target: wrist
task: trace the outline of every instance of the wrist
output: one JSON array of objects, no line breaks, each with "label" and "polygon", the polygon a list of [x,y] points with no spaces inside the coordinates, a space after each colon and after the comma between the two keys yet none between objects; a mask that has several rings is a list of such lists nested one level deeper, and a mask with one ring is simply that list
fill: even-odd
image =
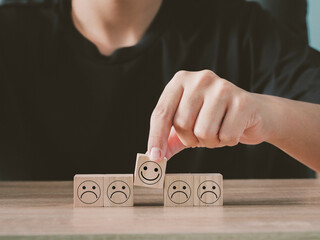
[{"label": "wrist", "polygon": [[261,98],[263,107],[261,109],[262,119],[265,136],[264,138],[266,143],[267,142],[274,145],[278,145],[278,143],[283,141],[286,137],[287,133],[289,115],[286,113],[289,107],[287,102],[285,101],[286,99],[274,96],[260,94]]}]

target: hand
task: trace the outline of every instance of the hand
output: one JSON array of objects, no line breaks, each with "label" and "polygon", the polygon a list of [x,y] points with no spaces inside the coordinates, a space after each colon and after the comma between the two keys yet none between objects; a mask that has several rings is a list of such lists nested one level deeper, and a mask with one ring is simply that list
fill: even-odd
[{"label": "hand", "polygon": [[270,133],[271,114],[272,110],[266,105],[262,95],[252,93],[248,92],[221,78],[211,71],[207,70],[196,72],[179,71],[167,85],[164,90],[151,116],[148,146],[148,154],[152,160],[158,160],[164,157],[168,159],[183,149],[191,147],[202,147],[213,148],[227,146],[234,146],[239,143],[250,144],[257,144],[265,141]]}]

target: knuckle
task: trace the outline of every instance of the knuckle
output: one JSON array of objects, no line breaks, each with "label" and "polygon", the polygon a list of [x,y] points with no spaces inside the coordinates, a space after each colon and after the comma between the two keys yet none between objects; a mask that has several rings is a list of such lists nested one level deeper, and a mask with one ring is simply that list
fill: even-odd
[{"label": "knuckle", "polygon": [[208,131],[203,128],[195,128],[194,131],[194,133],[197,138],[202,146],[209,148],[214,148],[219,144],[219,140],[216,134],[212,134]]},{"label": "knuckle", "polygon": [[231,84],[226,80],[222,80],[224,81],[220,81],[217,85],[217,88],[218,94],[220,97],[224,96],[228,96],[230,92],[231,88]]},{"label": "knuckle", "polygon": [[221,142],[225,145],[230,146],[234,146],[238,144],[239,142],[239,138],[235,136],[233,136],[229,134],[221,133],[220,135],[219,133],[219,138]]},{"label": "knuckle", "polygon": [[205,140],[208,139],[209,136],[207,131],[203,128],[197,127],[194,129],[194,133],[196,137],[197,137],[199,141],[203,142],[207,141]]},{"label": "knuckle", "polygon": [[212,71],[208,70],[202,70],[201,72],[200,70],[200,75],[198,80],[197,81],[197,85],[202,86],[206,86],[210,84],[212,84],[212,83],[216,76]]},{"label": "knuckle", "polygon": [[173,124],[175,128],[178,132],[190,132],[190,133],[192,132],[192,128],[191,121],[190,121],[187,119],[180,117],[175,117],[174,120]]},{"label": "knuckle", "polygon": [[200,72],[204,78],[214,78],[218,76],[212,71],[207,69],[206,69],[201,71]]},{"label": "knuckle", "polygon": [[175,125],[174,127],[180,140],[184,146],[189,147],[193,147],[198,145],[198,141],[196,137],[193,134],[192,130],[183,130],[179,129],[179,131]]},{"label": "knuckle", "polygon": [[183,70],[179,70],[181,71],[176,72],[173,78],[173,79],[178,80],[183,80],[186,76],[188,73],[188,71]]},{"label": "knuckle", "polygon": [[235,97],[234,96],[233,103],[238,110],[243,110],[249,106],[250,106],[249,100],[250,101],[247,95],[245,94],[241,94],[239,95]]}]

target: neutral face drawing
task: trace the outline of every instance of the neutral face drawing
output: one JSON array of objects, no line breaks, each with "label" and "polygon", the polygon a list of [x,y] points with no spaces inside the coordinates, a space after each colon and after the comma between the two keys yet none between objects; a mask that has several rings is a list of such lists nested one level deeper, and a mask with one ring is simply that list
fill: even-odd
[{"label": "neutral face drawing", "polygon": [[139,169],[139,173],[138,174],[141,181],[146,184],[151,185],[155,184],[161,179],[162,175],[162,170],[159,164],[155,162],[151,161],[147,161],[142,164]]},{"label": "neutral face drawing", "polygon": [[77,195],[80,201],[86,204],[92,204],[96,202],[100,197],[101,195],[101,191],[99,185],[94,181],[90,180],[86,180],[79,185],[77,191]]},{"label": "neutral face drawing", "polygon": [[121,180],[116,180],[109,184],[108,188],[107,189],[107,196],[111,202],[115,203],[116,204],[122,204],[124,203],[130,198],[131,192],[129,185],[125,182]]},{"label": "neutral face drawing", "polygon": [[218,184],[215,182],[211,180],[206,180],[200,184],[197,190],[197,195],[201,202],[205,203],[206,204],[212,204],[216,202],[220,197],[221,193],[221,190]]},{"label": "neutral face drawing", "polygon": [[177,181],[172,182],[168,188],[167,193],[168,193],[168,197],[173,203],[178,204],[182,204],[186,202],[190,199],[191,193],[191,189],[189,185],[185,181],[179,180],[175,180]]}]

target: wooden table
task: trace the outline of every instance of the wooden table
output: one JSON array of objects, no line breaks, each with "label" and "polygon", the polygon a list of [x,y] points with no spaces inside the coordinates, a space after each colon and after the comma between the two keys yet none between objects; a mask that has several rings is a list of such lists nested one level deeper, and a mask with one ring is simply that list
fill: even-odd
[{"label": "wooden table", "polygon": [[224,207],[197,207],[171,208],[161,206],[161,191],[152,191],[139,188],[134,190],[136,206],[119,208],[73,208],[72,182],[0,182],[0,239],[116,239],[272,239],[320,239],[320,180],[224,180]]}]

